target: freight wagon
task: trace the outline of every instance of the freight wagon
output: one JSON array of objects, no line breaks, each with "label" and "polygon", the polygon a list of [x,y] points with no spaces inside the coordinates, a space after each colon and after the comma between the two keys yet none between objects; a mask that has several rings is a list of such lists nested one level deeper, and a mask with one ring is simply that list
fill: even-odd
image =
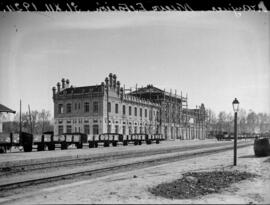
[{"label": "freight wagon", "polygon": [[152,134],[154,135],[146,134],[134,134],[126,135],[115,133],[105,133],[97,135],[89,135],[82,133],[66,133],[59,135],[54,135],[54,132],[45,132],[40,135],[33,135],[28,133],[22,132],[21,138],[19,133],[0,133],[0,152],[5,152],[13,146],[23,146],[24,152],[32,152],[33,146],[36,147],[37,151],[43,151],[47,149],[50,150],[55,150],[56,146],[61,147],[62,150],[68,149],[69,145],[75,145],[79,149],[83,148],[83,143],[88,143],[89,148],[97,148],[101,143],[104,147],[108,147],[111,145],[115,147],[120,144],[126,146],[129,144],[140,145],[144,143],[149,145],[153,143],[159,144],[161,141],[166,140],[164,136],[160,134]]},{"label": "freight wagon", "polygon": [[25,132],[21,132],[21,136],[19,133],[0,133],[0,153],[6,153],[8,149],[9,150],[14,146],[18,147],[22,146],[25,153],[26,152],[30,152],[32,151],[33,135]]},{"label": "freight wagon", "polygon": [[55,140],[55,143],[59,143],[61,144],[61,149],[63,150],[69,148],[67,147],[73,144],[79,149],[83,148],[83,143],[87,143],[87,135],[83,133],[66,133],[61,135],[60,134],[59,141],[57,142]]},{"label": "freight wagon", "polygon": [[160,134],[149,135],[147,134],[138,134],[124,135],[116,133],[102,133],[104,134],[96,135],[88,135],[88,140],[89,148],[94,148],[98,147],[99,143],[103,144],[104,147],[109,147],[111,143],[112,146],[116,146],[119,144],[123,144],[121,145],[126,146],[131,143],[133,143],[135,145],[140,145],[143,143],[150,144],[153,142],[157,143],[157,144],[166,139]]}]

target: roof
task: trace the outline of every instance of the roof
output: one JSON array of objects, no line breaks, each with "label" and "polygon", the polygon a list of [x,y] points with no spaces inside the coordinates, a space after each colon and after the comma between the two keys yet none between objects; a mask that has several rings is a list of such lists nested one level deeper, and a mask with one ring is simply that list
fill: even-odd
[{"label": "roof", "polygon": [[99,85],[95,85],[97,86],[90,86],[74,87],[70,87],[65,89],[60,92],[61,95],[64,91],[68,94],[72,94],[70,93],[77,94],[89,93],[96,92],[101,92],[101,86]]},{"label": "roof", "polygon": [[151,93],[149,92],[154,93],[162,93],[163,95],[164,91],[158,88],[153,86],[154,85],[147,85],[147,87],[139,88],[138,88],[136,92],[136,90],[130,93],[130,94],[134,94],[147,93]]},{"label": "roof", "polygon": [[0,113],[4,112],[11,113],[16,113],[16,112],[5,106],[1,104],[0,105]]},{"label": "roof", "polygon": [[136,90],[129,93],[128,94],[134,95],[138,95],[146,93],[159,94],[164,95],[165,93],[165,96],[169,96],[174,97],[180,99],[184,101],[187,100],[185,97],[174,94],[170,92],[166,92],[165,90],[162,90],[152,85],[148,85],[145,87],[139,88]]}]

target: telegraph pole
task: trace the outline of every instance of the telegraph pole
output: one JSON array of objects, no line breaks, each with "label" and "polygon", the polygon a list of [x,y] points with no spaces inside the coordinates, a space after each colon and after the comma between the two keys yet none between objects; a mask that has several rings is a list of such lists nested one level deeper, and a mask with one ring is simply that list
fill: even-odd
[{"label": "telegraph pole", "polygon": [[21,98],[20,100],[20,129],[19,134],[21,140],[22,128],[21,115]]},{"label": "telegraph pole", "polygon": [[108,92],[109,88],[108,90],[108,84],[106,87],[107,101],[107,133],[109,133],[109,109],[108,111],[109,107],[109,90]]}]

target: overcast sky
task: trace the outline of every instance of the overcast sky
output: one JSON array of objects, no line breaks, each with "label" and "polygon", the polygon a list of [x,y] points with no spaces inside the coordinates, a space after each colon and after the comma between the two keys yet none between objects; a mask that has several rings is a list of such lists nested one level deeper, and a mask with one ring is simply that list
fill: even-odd
[{"label": "overcast sky", "polygon": [[115,12],[93,12],[85,13],[1,13],[0,22],[0,103],[19,112],[19,100],[22,99],[23,111],[27,111],[29,103],[32,110],[38,110],[45,109],[53,112],[52,87],[64,77],[70,79],[71,84],[75,86],[83,86],[100,84],[110,72],[115,73],[122,84],[127,87],[144,86],[148,84],[152,84],[162,89],[188,93],[188,101],[190,109],[202,103],[217,113],[221,111],[232,112],[232,102],[235,97],[239,98],[241,108],[254,110],[256,112],[270,112],[270,75],[269,12],[242,12],[241,17],[237,17],[233,12],[129,12],[125,13]]}]

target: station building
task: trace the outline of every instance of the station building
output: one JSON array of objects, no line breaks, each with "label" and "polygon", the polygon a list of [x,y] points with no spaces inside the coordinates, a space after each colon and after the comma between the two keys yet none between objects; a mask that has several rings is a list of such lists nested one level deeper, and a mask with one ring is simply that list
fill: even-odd
[{"label": "station building", "polygon": [[120,133],[126,135],[135,133],[156,134],[163,134],[168,139],[204,139],[206,131],[205,119],[206,115],[205,109],[203,104],[195,109],[187,109],[187,97],[180,96],[165,91],[150,85],[126,93],[125,87],[122,87],[115,74],[110,74],[105,79],[105,81],[98,85],[78,87],[70,86],[69,80],[62,79],[53,89],[54,115],[54,130],[55,134],[78,132],[94,135],[104,133]]}]

